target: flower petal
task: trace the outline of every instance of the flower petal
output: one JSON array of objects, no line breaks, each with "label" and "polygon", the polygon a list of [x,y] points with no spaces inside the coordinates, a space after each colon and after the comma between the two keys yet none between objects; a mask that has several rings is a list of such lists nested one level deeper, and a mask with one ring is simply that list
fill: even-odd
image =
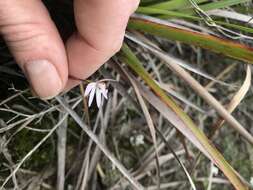
[{"label": "flower petal", "polygon": [[99,83],[98,86],[100,88],[101,92],[106,99],[107,99],[108,89],[107,91],[105,83]]},{"label": "flower petal", "polygon": [[91,91],[92,89],[96,87],[96,83],[94,82],[92,82],[88,84],[85,90],[84,95],[84,96],[88,96],[88,95]]},{"label": "flower petal", "polygon": [[92,88],[90,93],[89,98],[88,106],[90,107],[93,101],[96,89],[97,88]]},{"label": "flower petal", "polygon": [[103,91],[101,91],[103,95],[105,98],[106,99],[108,99],[108,90],[106,89]]},{"label": "flower petal", "polygon": [[102,100],[102,96],[101,91],[98,87],[96,90],[96,99],[97,107],[100,108]]}]

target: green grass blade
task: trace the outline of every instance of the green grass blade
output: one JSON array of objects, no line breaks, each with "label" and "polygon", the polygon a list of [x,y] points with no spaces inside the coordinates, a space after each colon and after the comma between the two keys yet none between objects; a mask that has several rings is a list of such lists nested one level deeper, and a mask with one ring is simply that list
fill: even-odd
[{"label": "green grass blade", "polygon": [[[161,2],[163,3],[158,3],[154,5],[149,6],[149,7],[161,9],[172,10],[176,10],[189,7],[192,4],[188,1],[190,0],[170,0],[172,1]],[[206,2],[209,0],[195,0],[196,3],[201,3]]]},{"label": "green grass blade", "polygon": [[223,1],[218,1],[209,3],[207,4],[202,5],[198,6],[204,11],[207,11],[217,9],[224,8],[236,5],[243,3],[249,2],[252,0],[221,0]]},{"label": "green grass blade", "polygon": [[160,22],[156,22],[155,19],[150,20],[144,18],[138,17],[134,17],[130,19],[128,27],[130,29],[134,29],[171,40],[173,40],[188,44],[197,46],[206,49],[210,50],[214,52],[223,54],[230,57],[250,63],[253,63],[253,48],[237,43],[233,41],[227,40],[209,35],[177,28],[175,27],[169,26]]},{"label": "green grass blade", "polygon": [[[223,0],[207,3],[204,2],[208,2],[208,0],[193,0],[198,4],[202,3],[206,3],[202,5],[199,5],[200,8],[204,11],[212,10],[217,9],[223,8],[236,5],[243,3],[249,2],[252,0]],[[193,8],[189,0],[172,0],[170,1],[164,2],[149,6],[150,8],[154,8],[168,10],[173,10],[188,9],[193,9]],[[183,12],[184,14],[189,13],[195,13],[194,9],[188,12],[185,12],[185,10]]]},{"label": "green grass blade", "polygon": [[[185,114],[183,110],[159,87],[145,70],[138,59],[131,50],[125,43],[122,48],[122,54],[121,58],[138,76],[142,78],[151,89],[160,99],[163,102],[167,105],[169,109],[173,111],[178,118],[191,132],[197,140],[202,147],[202,152],[207,153],[209,158],[220,168],[227,177],[237,190],[246,190],[248,189],[245,184],[241,181],[233,169],[219,152],[209,141],[205,135],[194,123],[189,116]],[[181,130],[183,129],[176,125],[173,125],[177,128],[184,134],[187,132]],[[192,142],[192,143],[196,145],[196,142]],[[191,140],[193,139],[188,139]]]},{"label": "green grass blade", "polygon": [[[176,11],[172,11],[159,9],[146,7],[139,7],[136,12],[139,13],[147,15],[159,15],[158,17],[163,19],[176,18],[186,19],[190,21],[203,21],[204,24],[204,19],[200,17],[183,13]],[[221,21],[214,21],[214,23],[219,25],[224,26],[229,28],[238,30],[242,32],[252,33],[253,35],[253,29],[248,27],[243,26],[236,24],[229,23]]]}]

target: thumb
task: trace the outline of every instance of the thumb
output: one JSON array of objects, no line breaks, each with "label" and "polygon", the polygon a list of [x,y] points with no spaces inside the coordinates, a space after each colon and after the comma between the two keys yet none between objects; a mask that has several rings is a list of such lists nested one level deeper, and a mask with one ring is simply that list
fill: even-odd
[{"label": "thumb", "polygon": [[36,94],[42,98],[51,98],[61,92],[65,85],[67,80],[68,72],[67,60],[64,46],[56,28],[42,2],[38,0],[9,0],[7,1],[0,1],[0,33],[4,38],[9,48],[19,65],[23,70]]}]

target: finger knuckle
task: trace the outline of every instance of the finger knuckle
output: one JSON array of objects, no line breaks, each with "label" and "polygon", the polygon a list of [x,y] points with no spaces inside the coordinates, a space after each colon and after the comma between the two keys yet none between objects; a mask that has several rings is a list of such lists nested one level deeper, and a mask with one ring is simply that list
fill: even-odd
[{"label": "finger knuckle", "polygon": [[2,26],[1,31],[2,34],[5,40],[9,47],[12,51],[21,52],[33,50],[34,48],[38,49],[39,48],[43,48],[43,46],[42,45],[38,46],[38,44],[42,44],[41,42],[48,39],[47,38],[46,32],[43,32],[43,30],[38,30],[36,25],[35,25],[31,23],[23,23],[25,24],[11,25],[13,24],[9,25]]}]

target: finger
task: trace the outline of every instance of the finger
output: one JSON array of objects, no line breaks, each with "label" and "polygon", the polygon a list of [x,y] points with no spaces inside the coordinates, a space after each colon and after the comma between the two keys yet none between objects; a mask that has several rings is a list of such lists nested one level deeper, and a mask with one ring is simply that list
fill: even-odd
[{"label": "finger", "polygon": [[66,83],[68,74],[68,69],[65,48],[56,28],[43,4],[40,0],[11,0],[3,1],[0,1],[0,32],[3,36],[8,46],[20,67],[23,69],[35,93],[42,98],[49,98],[58,94],[64,87]]},{"label": "finger", "polygon": [[104,1],[98,0],[74,0],[74,6],[75,16],[78,32],[69,39],[67,43],[67,52],[69,60],[69,71],[70,75],[76,78],[84,79],[91,75],[95,71],[104,63],[114,54],[120,49],[124,36],[125,31],[129,17],[138,6],[139,0],[108,0]]}]

